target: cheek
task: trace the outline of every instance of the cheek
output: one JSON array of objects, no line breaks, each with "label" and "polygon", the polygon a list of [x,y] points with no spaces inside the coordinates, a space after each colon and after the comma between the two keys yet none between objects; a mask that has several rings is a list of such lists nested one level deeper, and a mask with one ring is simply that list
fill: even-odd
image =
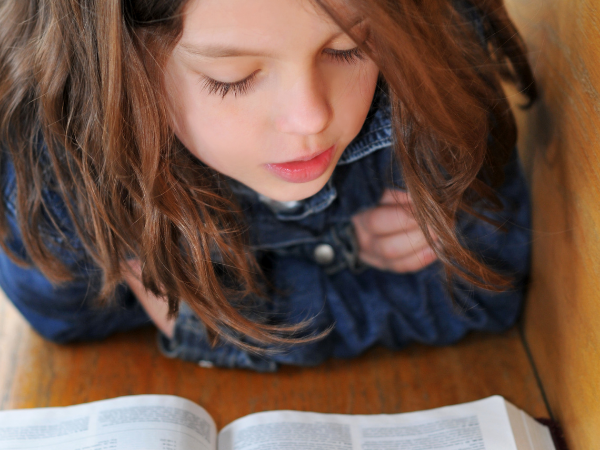
[{"label": "cheek", "polygon": [[368,61],[365,66],[353,73],[351,77],[345,83],[341,83],[342,89],[336,96],[339,100],[335,106],[338,123],[343,126],[346,134],[352,134],[351,138],[355,137],[363,126],[365,120],[373,99],[379,73],[377,66],[373,62]]},{"label": "cheek", "polygon": [[177,121],[176,133],[185,146],[199,159],[224,174],[231,175],[240,167],[246,166],[257,156],[253,148],[259,145],[264,124],[262,112],[254,108],[252,114],[246,114],[238,108],[236,102],[223,102],[218,96],[207,96],[198,84],[180,90],[184,94],[179,96],[179,106]]}]

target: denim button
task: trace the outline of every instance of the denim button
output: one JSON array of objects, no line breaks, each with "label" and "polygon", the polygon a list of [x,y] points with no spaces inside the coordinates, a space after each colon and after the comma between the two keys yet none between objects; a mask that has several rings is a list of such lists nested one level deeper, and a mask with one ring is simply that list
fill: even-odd
[{"label": "denim button", "polygon": [[335,258],[335,252],[332,246],[324,243],[325,244],[319,244],[315,249],[313,255],[316,262],[321,265],[325,265],[329,264],[333,262]]}]

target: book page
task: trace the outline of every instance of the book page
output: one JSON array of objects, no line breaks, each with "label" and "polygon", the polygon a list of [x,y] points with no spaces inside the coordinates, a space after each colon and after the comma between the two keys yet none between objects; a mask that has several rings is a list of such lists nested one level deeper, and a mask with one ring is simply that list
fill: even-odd
[{"label": "book page", "polygon": [[342,415],[281,411],[251,414],[230,424],[221,431],[218,440],[218,450],[448,450],[517,450],[503,398],[497,396],[475,402],[418,412],[389,415]]},{"label": "book page", "polygon": [[216,427],[214,421],[205,410],[192,402],[178,397],[157,395],[142,395],[125,397],[66,407],[0,411],[0,449],[88,450],[216,450]]},{"label": "book page", "polygon": [[549,428],[542,424],[537,422],[530,416],[507,401],[506,406],[509,418],[519,450],[545,450],[547,449],[554,450],[555,448]]}]

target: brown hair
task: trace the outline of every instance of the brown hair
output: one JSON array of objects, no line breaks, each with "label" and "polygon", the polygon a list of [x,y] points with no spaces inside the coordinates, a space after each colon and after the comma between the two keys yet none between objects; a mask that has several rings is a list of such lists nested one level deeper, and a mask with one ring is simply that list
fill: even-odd
[{"label": "brown hair", "polygon": [[[448,280],[458,275],[476,286],[493,290],[503,290],[511,285],[510,274],[495,273],[479,260],[477,256],[463,247],[456,229],[457,212],[462,210],[491,223],[483,210],[501,210],[502,205],[493,189],[503,182],[503,168],[512,154],[517,138],[517,132],[514,117],[501,85],[501,80],[512,82],[528,99],[527,108],[537,97],[536,85],[528,62],[524,43],[507,13],[502,0],[403,0],[399,1],[377,0],[364,1],[321,0],[317,2],[351,35],[350,16],[366,17],[372,25],[365,49],[376,62],[387,85],[392,107],[392,121],[395,139],[395,153],[404,177],[405,184],[413,199],[415,216],[429,243],[445,266]],[[439,244],[434,243],[431,232],[439,238]]]},{"label": "brown hair", "polygon": [[[65,199],[66,209],[86,250],[103,272],[102,298],[108,298],[122,279],[123,262],[134,256],[141,261],[143,284],[150,292],[168,299],[170,314],[176,314],[180,300],[185,300],[212,332],[251,349],[255,343],[280,344],[312,340],[315,336],[297,337],[302,325],[273,325],[246,314],[265,291],[260,268],[247,246],[243,217],[222,175],[199,163],[175,137],[170,125],[161,70],[182,32],[182,15],[186,0],[8,0],[0,5],[0,140],[15,166],[17,190],[17,217],[29,258],[48,278],[58,283],[69,280],[73,274],[58,258],[42,229],[52,207],[45,204],[44,190],[51,189]],[[522,43],[500,0],[470,0],[481,20],[488,47],[481,46],[481,38],[449,0],[316,0],[344,29],[348,29],[349,7],[373,24],[364,48],[377,63],[386,82],[392,106],[396,154],[414,203],[417,220],[432,243],[428,228],[440,238],[436,249],[450,276],[459,275],[478,286],[499,289],[507,286],[508,279],[492,271],[461,245],[454,225],[459,209],[478,215],[481,207],[500,207],[492,187],[501,181],[502,168],[516,141],[515,122],[499,81],[503,77],[516,83],[532,101],[535,97],[535,86]],[[4,241],[9,235],[5,202],[0,202],[0,230]],[[239,335],[247,336],[253,344],[240,342]],[[40,137],[47,148],[40,150]]]}]

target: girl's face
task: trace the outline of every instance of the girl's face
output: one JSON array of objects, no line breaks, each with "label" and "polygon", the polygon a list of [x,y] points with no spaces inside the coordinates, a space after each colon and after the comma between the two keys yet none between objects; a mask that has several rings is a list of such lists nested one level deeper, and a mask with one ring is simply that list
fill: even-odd
[{"label": "girl's face", "polygon": [[[166,66],[166,84],[173,106],[173,117],[175,132],[184,145],[205,164],[266,196],[279,201],[301,200],[315,194],[326,184],[345,148],[361,129],[373,98],[379,69],[334,22],[308,0],[190,0],[185,10],[183,34]],[[357,32],[363,25],[357,23]]]}]

